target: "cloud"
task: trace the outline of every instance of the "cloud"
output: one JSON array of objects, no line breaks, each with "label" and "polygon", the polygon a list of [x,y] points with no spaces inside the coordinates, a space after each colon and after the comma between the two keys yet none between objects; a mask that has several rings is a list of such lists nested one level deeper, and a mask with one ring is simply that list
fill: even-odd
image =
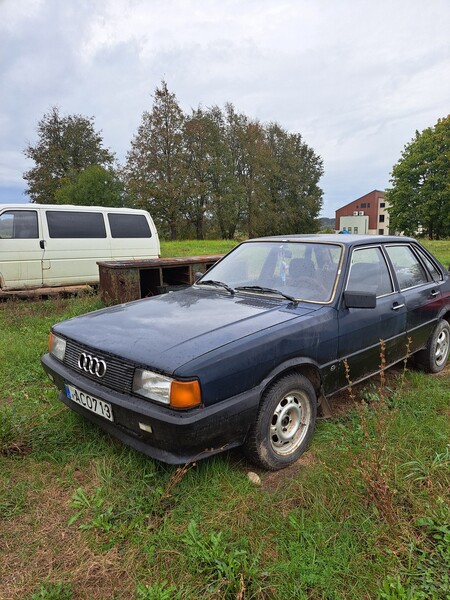
[{"label": "cloud", "polygon": [[0,185],[22,185],[24,161],[20,154],[28,141],[35,141],[37,121],[55,104],[65,113],[77,113],[95,117],[96,128],[102,130],[105,142],[123,161],[144,110],[151,108],[151,95],[163,77],[185,110],[232,101],[238,110],[263,121],[275,121],[296,132],[324,158],[324,213],[331,216],[337,207],[373,189],[387,186],[390,171],[416,130],[430,126],[447,113],[450,105],[450,5],[447,0],[425,3],[421,0],[374,1],[360,0],[245,0],[106,0],[67,2],[56,0],[29,0],[25,3],[8,0],[0,3],[0,67],[2,75],[2,93],[0,97]]}]

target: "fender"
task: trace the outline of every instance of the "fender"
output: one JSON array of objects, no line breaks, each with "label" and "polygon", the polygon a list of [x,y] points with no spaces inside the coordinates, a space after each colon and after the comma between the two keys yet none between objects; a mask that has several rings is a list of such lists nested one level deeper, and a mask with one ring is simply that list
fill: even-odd
[{"label": "fender", "polygon": [[317,375],[315,376],[311,382],[319,395],[322,384],[322,371],[317,362],[307,357],[297,357],[283,362],[269,372],[266,376],[260,383],[258,387],[262,396],[265,391],[272,383],[276,379],[285,372],[294,370],[300,367],[309,369]]}]

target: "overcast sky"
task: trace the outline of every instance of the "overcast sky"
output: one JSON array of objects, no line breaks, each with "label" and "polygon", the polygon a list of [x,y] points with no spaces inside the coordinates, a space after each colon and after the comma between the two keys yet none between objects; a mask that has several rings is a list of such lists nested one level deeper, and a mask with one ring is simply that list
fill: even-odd
[{"label": "overcast sky", "polygon": [[450,113],[450,0],[34,0],[0,0],[0,202],[27,202],[23,172],[34,164],[22,155],[26,144],[37,142],[36,123],[56,104],[63,114],[93,116],[107,146],[123,162],[144,110],[151,110],[153,90],[165,79],[184,110],[232,102],[238,110],[263,122],[276,121],[289,131],[301,133],[305,142],[323,158],[325,173],[320,183],[325,195],[322,216],[333,216],[336,208],[375,189],[385,189],[389,184],[390,173],[403,148],[415,134]]}]

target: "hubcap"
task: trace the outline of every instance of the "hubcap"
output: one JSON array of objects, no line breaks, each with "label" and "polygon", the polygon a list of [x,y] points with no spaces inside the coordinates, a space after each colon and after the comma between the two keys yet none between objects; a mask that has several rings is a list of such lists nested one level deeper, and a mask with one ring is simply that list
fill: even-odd
[{"label": "hubcap", "polygon": [[280,455],[287,455],[293,453],[301,444],[307,433],[311,418],[311,411],[308,399],[304,392],[295,390],[284,396],[277,406],[273,414],[270,429],[270,438],[272,447],[275,452]]},{"label": "hubcap", "polygon": [[441,366],[447,359],[449,347],[449,339],[448,332],[445,328],[438,336],[436,341],[435,354],[435,361],[437,366]]}]

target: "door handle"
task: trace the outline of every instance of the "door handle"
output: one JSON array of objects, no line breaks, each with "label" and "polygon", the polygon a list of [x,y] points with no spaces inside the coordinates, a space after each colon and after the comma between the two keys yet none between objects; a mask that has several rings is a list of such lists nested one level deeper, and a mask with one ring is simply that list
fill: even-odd
[{"label": "door handle", "polygon": [[439,293],[440,292],[436,290],[432,290],[430,294],[430,297],[436,297]]},{"label": "door handle", "polygon": [[45,240],[40,240],[39,244],[41,249],[45,249]]},{"label": "door handle", "polygon": [[392,310],[397,311],[395,310],[399,310],[401,308],[405,307],[405,305],[403,302],[402,304],[394,303],[392,307]]}]

